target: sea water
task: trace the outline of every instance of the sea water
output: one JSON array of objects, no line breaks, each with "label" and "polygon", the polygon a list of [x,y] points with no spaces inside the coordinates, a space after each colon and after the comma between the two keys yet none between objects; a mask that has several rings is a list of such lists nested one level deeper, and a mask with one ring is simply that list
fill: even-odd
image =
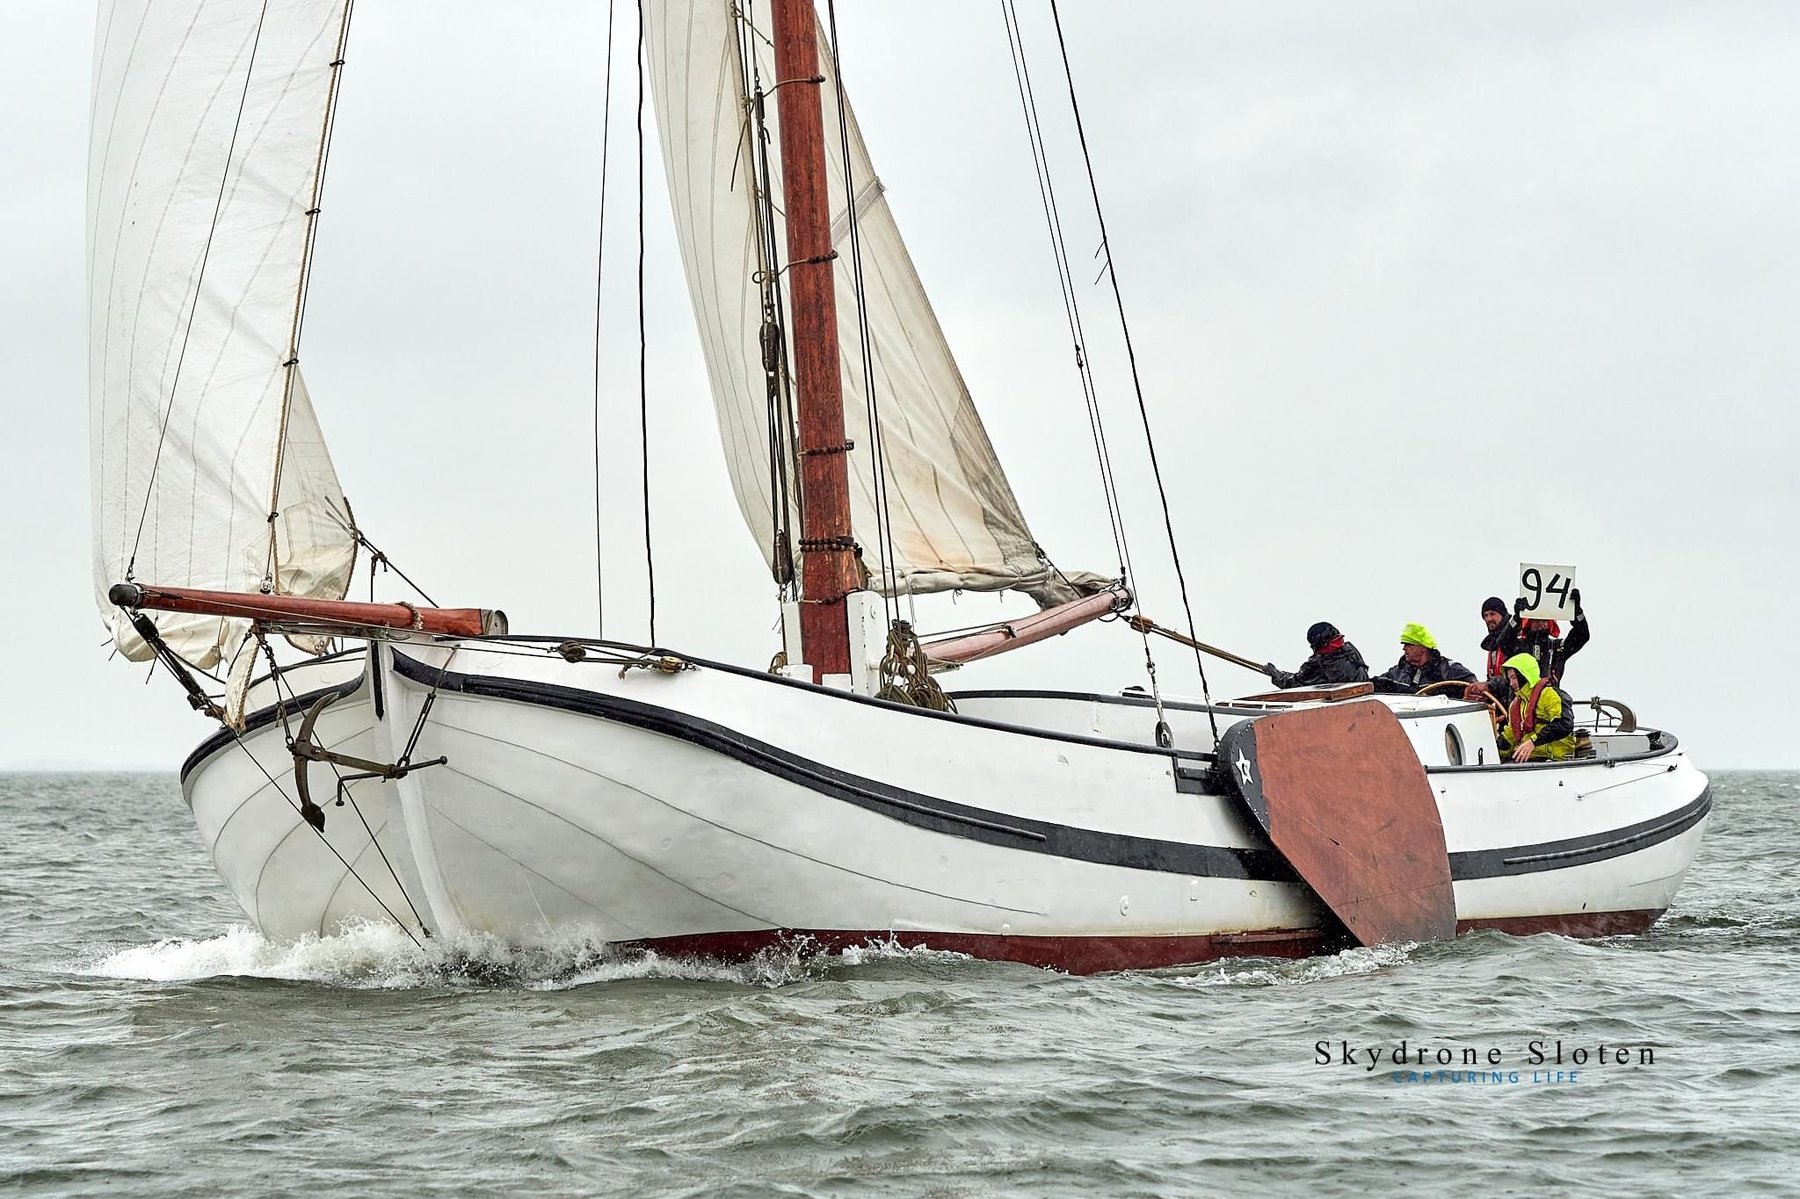
[{"label": "sea water", "polygon": [[348,1195],[1360,1195],[1397,1189],[1434,1194],[1793,1194],[1800,1185],[1800,774],[1719,774],[1708,836],[1672,911],[1647,936],[1596,941],[1476,934],[1446,945],[1370,948],[1296,962],[1241,958],[1200,967],[1085,978],[886,945],[821,957],[796,946],[738,966],[622,954],[582,941],[521,954],[482,941],[419,947],[396,929],[364,925],[327,938],[273,944],[246,927],[205,858],[173,776],[13,774],[0,787],[0,1194],[177,1196],[294,1193]]}]

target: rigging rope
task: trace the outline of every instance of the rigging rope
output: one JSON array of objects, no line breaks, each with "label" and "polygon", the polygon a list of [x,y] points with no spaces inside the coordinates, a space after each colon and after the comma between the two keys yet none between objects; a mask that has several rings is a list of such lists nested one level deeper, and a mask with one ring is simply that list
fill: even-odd
[{"label": "rigging rope", "polygon": [[370,541],[359,528],[352,530],[356,542],[368,550],[370,559],[369,572],[370,602],[375,602],[375,572],[378,567],[396,574],[432,607],[440,606],[437,601],[428,594],[408,576],[391,562],[390,558]]},{"label": "rigging rope", "polygon": [[[347,873],[358,881],[388,916],[415,945],[423,951],[424,945],[351,865],[321,831],[314,829],[314,833],[345,869]],[[233,730],[233,739],[271,786],[300,814],[300,806],[262,764],[244,741],[242,735]],[[419,928],[429,938],[430,932],[421,921]],[[303,819],[302,823],[309,828],[314,827]]]},{"label": "rigging rope", "polygon": [[844,179],[844,198],[849,234],[852,283],[856,304],[860,357],[865,390],[866,416],[870,441],[870,473],[877,525],[877,551],[885,585],[882,591],[884,615],[891,628],[899,622],[898,579],[885,448],[875,376],[873,348],[866,303],[866,290],[861,248],[858,196],[854,178],[835,6],[835,0],[828,0],[829,40]]},{"label": "rigging rope", "polygon": [[[1100,234],[1105,266],[1104,274],[1109,278],[1121,326],[1135,397],[1162,512],[1165,530],[1190,638],[1198,640],[1189,593],[1181,561],[1166,490],[1155,445],[1127,318],[1112,256],[1096,180],[1077,98],[1057,1],[1050,0],[1050,11],[1055,29],[1071,106]],[[1208,718],[1215,744],[1219,736],[1216,717],[1211,708],[1210,690],[1201,653],[1196,648],[1194,656],[1208,710]]]},{"label": "rigging rope", "polygon": [[640,423],[644,542],[647,582],[649,641],[656,643],[656,593],[651,521],[648,436],[647,367],[647,342],[645,304],[645,189],[644,166],[645,157],[644,114],[646,64],[645,59],[645,38],[646,20],[643,0],[638,0],[637,81],[637,183],[638,195],[637,230],[638,234],[637,299],[639,343]]},{"label": "rigging rope", "polygon": [[[245,754],[274,790],[294,809],[304,825],[312,830],[319,840],[341,864],[350,877],[355,878],[388,916],[417,947],[424,949],[423,944],[385,902],[325,835],[321,829],[317,828],[306,818],[301,804],[293,799],[256,756],[244,740],[243,734],[227,724],[226,729],[231,732],[234,742]],[[291,748],[293,742],[287,721],[287,708],[281,699],[279,671],[273,671],[273,658],[271,652],[272,680],[276,689],[276,710],[282,724],[284,737]],[[406,899],[421,932],[430,937],[429,930],[419,916],[404,888],[400,886],[402,897]],[[371,833],[371,839],[398,885],[399,881],[393,867]],[[256,637],[266,652],[270,649],[258,630]],[[239,652],[244,652],[245,647],[241,647]],[[368,827],[365,818],[363,826]],[[362,814],[358,808],[359,819]]]},{"label": "rigging rope", "polygon": [[[412,914],[421,931],[431,935],[391,861],[386,854],[336,763],[327,759],[337,785],[337,793],[347,799],[351,808],[357,815],[378,855]],[[287,699],[284,703],[281,693],[285,680],[274,656],[273,650],[259,626],[256,626],[255,636],[270,666],[270,680],[276,692],[276,708],[284,739],[291,753],[296,743],[288,720],[287,705],[291,704],[300,711],[299,697],[287,682]],[[389,916],[410,933],[364,879],[356,871],[353,865],[345,862],[346,868],[365,888]],[[371,645],[365,658],[366,669],[378,669],[375,646]],[[301,805],[295,805],[309,827],[313,827]],[[329,846],[322,829],[315,828],[315,833]],[[241,737],[234,729],[234,735],[242,744]]]},{"label": "rigging rope", "polygon": [[1103,493],[1122,578],[1134,579],[1118,495],[1081,318],[1044,139],[1014,0],[1006,0],[1002,7],[1018,87],[1056,269],[1099,468]]},{"label": "rigging rope", "polygon": [[884,656],[880,664],[880,685],[876,698],[944,712],[956,712],[955,704],[930,675],[928,657],[909,621],[895,619],[890,624]]},{"label": "rigging rope", "polygon": [[[1037,179],[1080,381],[1120,571],[1138,615],[1142,617],[1142,601],[1139,592],[1100,403],[1085,338],[1085,332],[1042,127],[1015,2],[1006,0],[1002,9]],[[1146,674],[1157,715],[1158,742],[1172,740],[1160,690],[1150,637],[1140,631]]]},{"label": "rigging rope", "polygon": [[306,311],[323,195],[325,173],[335,126],[335,118],[353,8],[353,0],[346,0],[335,46],[318,151],[314,163],[314,178],[308,204],[294,310],[291,319],[287,354],[283,364],[284,376],[268,507],[268,541],[262,587],[273,594],[280,578],[280,559],[278,518],[282,509],[281,490],[287,447],[288,422],[299,359],[299,348]]},{"label": "rigging rope", "polygon": [[335,119],[346,54],[348,35],[354,8],[354,0],[346,0],[336,52],[331,63],[332,77],[328,93],[324,127],[317,163],[305,248],[302,259],[302,275],[294,324],[290,357],[297,357],[309,294],[310,275],[325,177],[335,128]]},{"label": "rigging rope", "polygon": [[783,269],[777,259],[772,178],[768,150],[770,140],[766,122],[766,93],[762,90],[760,64],[755,52],[756,31],[753,8],[748,2],[740,12],[737,41],[740,92],[746,107],[745,133],[754,140],[749,155],[758,270],[754,280],[760,288],[762,365],[765,373],[766,424],[771,514],[771,562],[781,601],[799,599],[799,581],[795,566],[790,519],[798,492],[790,484],[788,449],[795,426],[782,294],[778,282]]},{"label": "rigging rope", "polygon": [[604,77],[597,249],[594,312],[593,405],[594,500],[597,634],[604,637],[604,609],[601,471],[601,359],[603,272],[606,224],[605,220],[610,140],[610,105],[612,86],[615,0],[608,0],[606,20],[607,26]]}]

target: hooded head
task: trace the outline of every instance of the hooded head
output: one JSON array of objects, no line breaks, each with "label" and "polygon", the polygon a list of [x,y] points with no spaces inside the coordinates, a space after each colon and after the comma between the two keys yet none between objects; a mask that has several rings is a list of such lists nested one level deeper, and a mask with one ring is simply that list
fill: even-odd
[{"label": "hooded head", "polygon": [[1327,622],[1319,622],[1314,624],[1307,630],[1306,635],[1309,646],[1315,653],[1320,652],[1323,647],[1341,636],[1338,630],[1331,624]]},{"label": "hooded head", "polygon": [[1519,653],[1506,660],[1503,665],[1506,670],[1517,673],[1523,681],[1525,690],[1534,687],[1540,681],[1541,674],[1537,661],[1531,654]]}]

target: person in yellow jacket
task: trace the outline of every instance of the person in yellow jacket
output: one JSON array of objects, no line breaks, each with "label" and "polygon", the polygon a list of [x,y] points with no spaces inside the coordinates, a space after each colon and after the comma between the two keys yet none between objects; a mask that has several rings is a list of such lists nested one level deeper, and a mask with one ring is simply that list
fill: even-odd
[{"label": "person in yellow jacket", "polygon": [[1504,666],[1507,680],[1514,691],[1506,719],[1498,729],[1499,749],[1514,762],[1561,760],[1574,752],[1576,743],[1573,713],[1566,708],[1561,695],[1541,674],[1538,662],[1530,653],[1519,653],[1506,660]]}]

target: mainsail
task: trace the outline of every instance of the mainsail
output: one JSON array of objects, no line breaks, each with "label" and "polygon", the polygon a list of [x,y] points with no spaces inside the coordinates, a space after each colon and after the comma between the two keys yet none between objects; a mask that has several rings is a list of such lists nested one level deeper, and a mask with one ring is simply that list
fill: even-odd
[{"label": "mainsail", "polygon": [[[123,653],[141,659],[151,652],[105,595],[110,584],[132,578],[157,585],[342,598],[356,554],[352,521],[297,365],[299,317],[323,156],[346,22],[346,0],[273,0],[261,5],[224,0],[114,0],[101,4],[97,33],[89,176],[90,401],[95,579],[101,611]],[[158,612],[158,632],[173,651],[203,669],[232,656],[248,625],[242,620]]]},{"label": "mainsail", "polygon": [[[830,52],[821,35],[824,116],[833,225],[838,316],[853,525],[874,588],[888,593],[1020,589],[1046,605],[1068,601],[1100,581],[1094,575],[1065,576],[1042,555],[1002,470],[905,247],[853,116],[844,111],[848,137],[839,139],[838,94]],[[768,403],[763,380],[761,254],[756,186],[757,150],[744,82],[754,71],[765,92],[776,85],[765,9],[732,0],[667,0],[646,8],[648,64],[675,218],[731,479],[741,512],[773,569],[777,497],[771,483]],[[887,561],[871,464],[876,445],[868,420],[869,373],[873,375],[886,469],[893,561]],[[852,198],[861,248],[863,306],[873,372],[864,371],[850,240]],[[769,158],[773,194],[780,197],[780,166]],[[784,245],[784,228],[777,198],[774,243]],[[777,140],[775,104],[766,105],[771,140]],[[757,57],[747,68],[741,45]],[[851,183],[845,187],[846,140]]]}]

